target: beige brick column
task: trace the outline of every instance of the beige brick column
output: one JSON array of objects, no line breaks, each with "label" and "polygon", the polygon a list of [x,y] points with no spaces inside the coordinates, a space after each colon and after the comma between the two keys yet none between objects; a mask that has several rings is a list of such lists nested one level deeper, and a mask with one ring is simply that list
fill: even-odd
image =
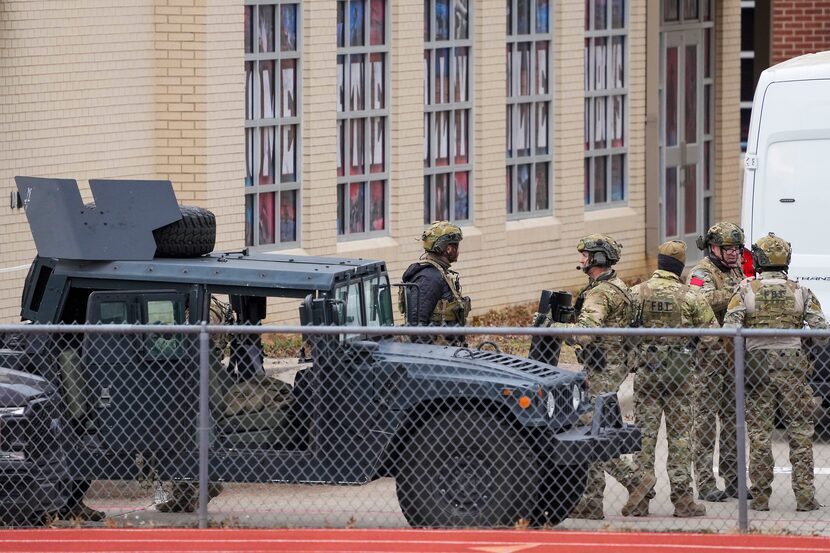
[{"label": "beige brick column", "polygon": [[740,2],[716,2],[715,49],[715,143],[715,219],[740,222],[740,208],[742,188],[742,171],[740,151],[740,59],[737,54],[740,50]]}]

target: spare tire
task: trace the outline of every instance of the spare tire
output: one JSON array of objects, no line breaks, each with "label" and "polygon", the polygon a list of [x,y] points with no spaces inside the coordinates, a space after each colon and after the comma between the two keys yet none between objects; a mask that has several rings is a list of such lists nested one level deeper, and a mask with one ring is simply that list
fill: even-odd
[{"label": "spare tire", "polygon": [[153,233],[156,243],[156,257],[195,257],[207,254],[214,250],[216,239],[216,224],[215,215],[209,210],[195,206],[180,206],[182,219],[157,229]]}]

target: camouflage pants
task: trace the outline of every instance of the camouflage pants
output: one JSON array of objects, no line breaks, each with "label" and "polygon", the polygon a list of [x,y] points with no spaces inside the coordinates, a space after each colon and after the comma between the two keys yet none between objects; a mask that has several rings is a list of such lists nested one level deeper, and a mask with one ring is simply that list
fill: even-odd
[{"label": "camouflage pants", "polygon": [[668,446],[667,461],[667,468],[671,490],[671,499],[674,504],[680,497],[692,496],[691,458],[692,454],[691,434],[692,420],[691,381],[669,383],[664,373],[665,367],[651,368],[645,365],[638,370],[634,385],[634,397],[635,419],[642,432],[642,444],[641,451],[635,455],[638,468],[642,474],[654,473],[656,443],[662,416],[665,415]]},{"label": "camouflage pants", "polygon": [[813,427],[811,390],[808,380],[809,371],[806,360],[799,349],[784,350],[758,350],[747,352],[747,428],[750,446],[749,473],[752,484],[751,493],[756,500],[768,500],[771,494],[774,468],[772,449],[772,436],[775,408],[779,409],[785,421],[790,451],[790,460],[792,467],[792,488],[799,503],[806,502],[814,497],[814,466],[812,446]]},{"label": "camouflage pants", "polygon": [[[602,504],[605,485],[604,473],[608,473],[629,490],[635,487],[639,483],[638,472],[635,465],[628,458],[618,458],[607,461],[593,464],[589,469],[584,497],[587,502]],[[586,371],[589,395],[592,401],[600,394],[611,392],[616,393],[628,373],[628,368],[623,364],[608,365],[604,370],[590,370]],[[591,416],[588,414],[582,418],[581,423],[586,424],[591,424]]]},{"label": "camouflage pants", "polygon": [[[694,467],[698,490],[710,491],[716,489],[716,480],[713,469],[715,445],[717,439],[719,446],[719,472],[726,486],[737,485],[737,458],[734,369],[730,359],[724,359],[722,364],[712,363],[701,372],[696,381],[697,394],[695,399],[694,420]],[[716,419],[720,426],[718,433]]]}]

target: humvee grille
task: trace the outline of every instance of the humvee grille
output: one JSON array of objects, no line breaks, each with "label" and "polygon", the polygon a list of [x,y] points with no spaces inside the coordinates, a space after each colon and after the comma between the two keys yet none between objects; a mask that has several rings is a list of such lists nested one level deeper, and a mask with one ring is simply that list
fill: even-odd
[{"label": "humvee grille", "polygon": [[518,357],[497,352],[480,350],[474,350],[471,355],[472,358],[482,361],[494,363],[523,371],[538,376],[543,377],[556,374],[557,370],[548,365],[524,358]]}]

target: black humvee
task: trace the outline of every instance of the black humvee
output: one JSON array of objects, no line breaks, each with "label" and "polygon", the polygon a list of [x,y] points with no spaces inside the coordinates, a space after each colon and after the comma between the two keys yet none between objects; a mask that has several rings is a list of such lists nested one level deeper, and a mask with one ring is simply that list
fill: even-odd
[{"label": "black humvee", "polygon": [[[178,211],[170,182],[90,181],[96,203],[93,209],[82,205],[75,180],[17,178],[38,251],[27,278],[22,300],[22,319],[33,324],[114,323],[198,325],[208,319],[215,298],[227,298],[238,324],[260,324],[271,301],[295,300],[311,353],[311,366],[298,372],[281,413],[241,421],[213,406],[208,477],[213,481],[363,484],[384,476],[395,477],[402,512],[413,526],[503,526],[524,518],[534,523],[557,523],[566,518],[582,494],[588,465],[639,449],[640,429],[623,423],[615,395],[601,396],[592,407],[586,400],[584,375],[489,349],[407,343],[346,329],[340,334],[314,335],[313,327],[393,327],[391,284],[383,261],[247,253],[214,253],[192,257],[164,258],[145,252],[156,226],[176,219],[156,216],[148,224],[141,215],[115,207],[112,191],[129,198],[133,210],[152,205],[153,214]],[[9,369],[0,369],[0,418],[12,408],[15,417],[24,419],[38,400],[53,408],[44,425],[62,435],[53,473],[47,477],[34,471],[26,478],[40,481],[46,494],[62,480],[126,480],[138,477],[137,457],[151,463],[162,480],[198,479],[199,336],[174,329],[169,333],[142,334],[91,332],[80,334],[18,335],[6,351]],[[231,339],[230,357],[241,351],[234,366],[257,365],[262,350],[258,336],[241,331]],[[80,398],[61,385],[59,356],[81,373]],[[2,395],[6,379],[28,377],[33,397]],[[21,449],[31,449],[32,427],[20,424],[15,437],[0,436],[0,444],[18,441]],[[119,243],[116,257],[107,232],[120,225],[137,238]],[[211,347],[211,363],[221,373],[224,354]],[[579,416],[594,409],[592,426],[579,426]],[[0,472],[13,461],[0,457]],[[83,416],[68,413],[80,403]],[[3,424],[2,434],[15,429]]]}]

